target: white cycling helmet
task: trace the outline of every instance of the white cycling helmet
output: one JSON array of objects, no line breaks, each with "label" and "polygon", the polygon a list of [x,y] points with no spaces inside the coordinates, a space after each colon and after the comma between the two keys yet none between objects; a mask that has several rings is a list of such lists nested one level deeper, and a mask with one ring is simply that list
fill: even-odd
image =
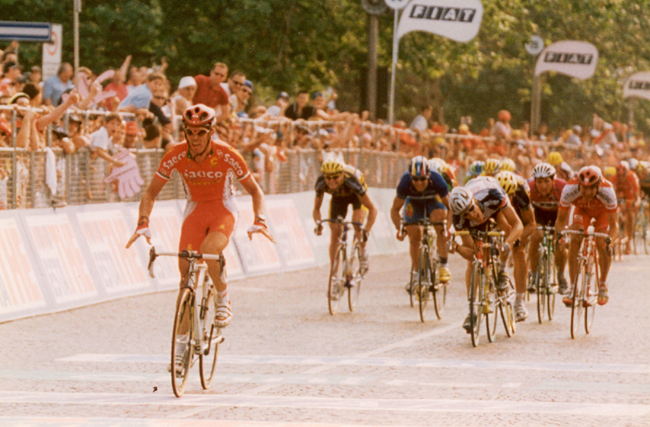
[{"label": "white cycling helmet", "polygon": [[532,172],[533,178],[538,179],[544,178],[551,177],[555,176],[556,172],[555,168],[551,164],[547,163],[539,163],[534,167]]},{"label": "white cycling helmet", "polygon": [[449,202],[452,213],[458,215],[463,213],[468,210],[471,205],[473,199],[473,195],[470,191],[463,187],[456,187],[451,190]]},{"label": "white cycling helmet", "polygon": [[435,171],[441,174],[445,171],[445,163],[442,159],[438,158],[433,158],[428,160],[429,169],[433,171]]}]

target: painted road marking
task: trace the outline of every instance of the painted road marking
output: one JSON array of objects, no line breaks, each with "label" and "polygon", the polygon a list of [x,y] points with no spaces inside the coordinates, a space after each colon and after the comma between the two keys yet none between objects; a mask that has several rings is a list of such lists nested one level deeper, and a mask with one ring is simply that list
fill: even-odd
[{"label": "painted road marking", "polygon": [[[650,365],[644,364],[608,364],[586,363],[534,362],[470,360],[421,359],[376,358],[370,357],[346,357],[288,356],[247,356],[219,355],[218,364],[252,365],[258,364],[303,365],[366,366],[402,367],[476,369],[556,371],[643,374],[650,374]],[[60,362],[123,363],[169,363],[169,355],[105,354],[79,354],[73,356],[55,359]]]},{"label": "painted road marking", "polygon": [[[563,381],[544,381],[530,380],[523,383],[501,382],[495,381],[491,382],[427,381],[419,381],[396,379],[386,379],[386,377],[333,375],[319,376],[307,374],[230,374],[216,373],[213,380],[213,384],[271,384],[275,386],[284,385],[316,385],[339,386],[345,385],[358,386],[419,387],[482,389],[491,390],[497,388],[525,390],[582,391],[625,393],[640,394],[646,393],[650,395],[650,384],[646,383]],[[55,371],[8,370],[0,372],[0,379],[17,379],[31,381],[64,381],[87,382],[120,382],[158,384],[167,384],[169,380],[169,373],[141,373],[77,371]]]},{"label": "painted road marking", "polygon": [[198,395],[184,395],[181,400],[169,395],[161,395],[133,393],[76,393],[54,392],[0,392],[0,403],[31,404],[69,404],[100,406],[155,406],[230,407],[285,408],[342,410],[365,410],[395,412],[441,413],[445,412],[462,413],[522,414],[541,413],[578,415],[589,417],[641,417],[650,414],[650,405],[638,404],[578,403],[490,400],[440,399],[377,399],[300,397],[204,394]]},{"label": "painted road marking", "polygon": [[[51,417],[0,417],[0,424],[4,427],[24,427],[28,426],[59,427],[159,427],[252,427],[262,426],[267,427],[359,427],[359,424],[340,424],[301,422],[276,422],[254,421],[212,420],[200,420],[146,419],[122,418],[67,417],[63,418]],[[381,427],[378,425],[363,425],[367,427]]]}]

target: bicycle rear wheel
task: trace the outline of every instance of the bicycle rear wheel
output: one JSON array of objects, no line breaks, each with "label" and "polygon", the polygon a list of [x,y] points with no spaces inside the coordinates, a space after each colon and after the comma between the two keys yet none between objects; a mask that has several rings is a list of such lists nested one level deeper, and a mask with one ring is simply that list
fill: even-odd
[{"label": "bicycle rear wheel", "polygon": [[479,262],[475,262],[473,267],[471,283],[470,284],[469,306],[470,312],[470,331],[472,346],[477,347],[479,343],[479,336],[481,320],[483,316],[482,309],[482,280],[483,276],[482,272],[482,268]]},{"label": "bicycle rear wheel", "polygon": [[[442,319],[442,315],[446,303],[447,283],[438,282],[434,285],[432,294],[433,296],[433,301],[436,315],[439,320]],[[435,270],[432,274],[435,281]]]},{"label": "bicycle rear wheel", "polygon": [[552,251],[548,256],[547,271],[548,269],[547,279],[548,277],[547,284],[547,304],[546,302],[547,310],[548,320],[551,321],[554,315],[555,304],[556,294],[559,288],[558,276],[557,272],[557,268],[555,264],[554,255]]},{"label": "bicycle rear wheel", "polygon": [[193,331],[192,324],[194,313],[193,301],[194,297],[193,291],[186,287],[181,289],[178,297],[172,335],[171,358],[171,375],[172,389],[176,397],[181,397],[184,392],[187,382],[194,354],[193,343]]},{"label": "bicycle rear wheel", "polygon": [[597,302],[598,290],[598,285],[595,273],[595,259],[592,257],[586,265],[586,273],[584,277],[584,283],[583,287],[585,306],[585,331],[588,335],[592,329]]},{"label": "bicycle rear wheel", "polygon": [[516,323],[514,311],[513,301],[513,297],[515,293],[512,282],[508,280],[507,286],[505,291],[502,291],[501,297],[501,303],[499,306],[499,313],[502,320],[507,337],[511,337],[516,331]]},{"label": "bicycle rear wheel", "polygon": [[357,242],[354,247],[351,260],[350,261],[350,270],[349,272],[350,276],[347,281],[346,286],[348,286],[348,306],[350,311],[353,312],[358,302],[360,291],[362,276],[360,273],[360,264],[359,260],[361,248],[359,243]]},{"label": "bicycle rear wheel", "polygon": [[425,246],[420,249],[420,266],[418,272],[418,280],[416,289],[419,305],[419,313],[421,322],[426,322],[426,314],[429,297],[431,280],[431,268],[429,260],[428,250]]},{"label": "bicycle rear wheel", "polygon": [[[215,296],[214,291],[211,286],[207,294],[207,298],[202,301],[200,308],[200,317],[202,328],[202,337],[204,349],[199,355],[199,369],[201,384],[204,389],[210,389],[212,379],[216,367],[218,354],[218,346],[221,340],[220,331],[214,324],[215,312],[214,300]],[[208,287],[208,282],[203,285]]]},{"label": "bicycle rear wheel", "polygon": [[327,296],[328,298],[328,308],[331,315],[333,315],[337,313],[340,301],[343,296],[345,279],[344,275],[345,259],[345,251],[343,246],[339,245],[336,252],[330,271]]},{"label": "bicycle rear wheel", "polygon": [[584,294],[582,287],[583,285],[583,278],[585,274],[585,261],[580,259],[578,267],[578,273],[575,278],[572,291],[572,295],[573,299],[571,307],[571,319],[570,326],[571,338],[575,339],[577,335],[578,326],[582,319],[583,300],[581,299]]}]

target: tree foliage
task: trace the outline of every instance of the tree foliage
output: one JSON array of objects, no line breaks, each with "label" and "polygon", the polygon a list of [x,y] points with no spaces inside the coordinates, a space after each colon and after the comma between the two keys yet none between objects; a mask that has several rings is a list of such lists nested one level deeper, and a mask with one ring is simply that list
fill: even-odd
[{"label": "tree foliage", "polygon": [[[622,98],[622,81],[632,73],[650,69],[650,0],[625,1],[621,0],[580,1],[576,0],[483,0],[483,21],[477,38],[464,44],[423,32],[409,33],[400,40],[396,92],[396,119],[411,120],[422,103],[434,103],[448,124],[455,126],[462,115],[473,115],[475,124],[480,124],[503,108],[511,110],[515,123],[528,119],[534,59],[523,48],[533,34],[541,35],[547,45],[559,40],[581,40],[593,43],[599,49],[599,61],[595,77],[582,81],[550,73],[544,74],[543,119],[553,127],[589,122],[594,111],[608,120],[626,120],[628,103]],[[80,19],[80,63],[98,72],[120,65],[127,55],[133,55],[133,64],[149,66],[166,56],[170,64],[167,72],[174,84],[183,76],[206,72],[217,61],[225,62],[233,69],[240,69],[267,94],[280,90],[294,92],[300,88],[315,90],[332,86],[342,91],[338,107],[355,110],[359,108],[360,86],[367,63],[367,17],[358,0],[215,0],[208,2],[191,2],[176,0],[84,0]],[[73,61],[73,0],[3,0],[3,10],[11,11],[6,20],[63,23],[63,61]],[[393,14],[390,9],[380,17],[379,66],[390,67],[392,51]],[[31,65],[40,63],[41,46],[24,42],[20,49],[21,63]],[[635,101],[637,125],[643,126],[650,107],[646,101]]]}]

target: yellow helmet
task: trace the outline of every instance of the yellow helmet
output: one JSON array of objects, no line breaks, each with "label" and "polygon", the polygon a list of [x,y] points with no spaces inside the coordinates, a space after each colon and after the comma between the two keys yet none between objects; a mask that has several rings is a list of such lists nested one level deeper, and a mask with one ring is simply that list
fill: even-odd
[{"label": "yellow helmet", "polygon": [[516,166],[513,160],[509,158],[507,158],[502,161],[499,171],[508,171],[513,172],[516,170]]},{"label": "yellow helmet", "polygon": [[613,176],[616,175],[616,167],[612,166],[611,166],[604,168],[603,174],[605,178],[608,178]]},{"label": "yellow helmet", "polygon": [[517,189],[518,185],[517,179],[513,172],[507,171],[501,171],[494,176],[499,182],[499,183],[506,193],[511,197],[512,197]]},{"label": "yellow helmet", "polygon": [[639,161],[636,166],[635,169],[636,172],[639,173],[647,171],[647,167],[646,166],[643,162]]},{"label": "yellow helmet", "polygon": [[561,165],[563,161],[562,155],[560,153],[556,152],[550,152],[547,158],[547,163],[548,163],[555,167]]},{"label": "yellow helmet", "polygon": [[327,175],[332,175],[339,174],[343,172],[343,164],[337,159],[327,159],[321,166],[321,172]]},{"label": "yellow helmet", "polygon": [[484,172],[486,175],[490,175],[492,176],[499,172],[501,164],[501,160],[494,158],[489,158],[485,161]]}]

